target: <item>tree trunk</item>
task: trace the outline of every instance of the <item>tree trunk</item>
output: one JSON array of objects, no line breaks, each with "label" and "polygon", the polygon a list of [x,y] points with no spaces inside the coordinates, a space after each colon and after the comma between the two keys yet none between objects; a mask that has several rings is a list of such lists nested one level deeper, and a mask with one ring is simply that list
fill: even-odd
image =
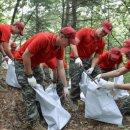
[{"label": "tree trunk", "polygon": [[77,0],[72,0],[72,18],[73,24],[72,22],[72,27],[76,29],[77,17],[77,12],[76,14],[77,6]]},{"label": "tree trunk", "polygon": [[63,7],[62,19],[61,27],[65,26],[64,25],[65,13],[65,0],[62,0],[62,9]]},{"label": "tree trunk", "polygon": [[16,16],[17,10],[19,6],[19,4],[21,0],[17,0],[17,2],[14,9],[13,15],[11,20],[11,24],[15,23],[14,22],[15,16]]},{"label": "tree trunk", "polygon": [[69,0],[66,0],[66,11],[65,18],[63,26],[67,26],[69,21],[69,13],[70,11]]},{"label": "tree trunk", "polygon": [[38,8],[38,4],[36,4],[36,33],[40,32],[39,31],[39,18],[38,14],[39,14]]}]

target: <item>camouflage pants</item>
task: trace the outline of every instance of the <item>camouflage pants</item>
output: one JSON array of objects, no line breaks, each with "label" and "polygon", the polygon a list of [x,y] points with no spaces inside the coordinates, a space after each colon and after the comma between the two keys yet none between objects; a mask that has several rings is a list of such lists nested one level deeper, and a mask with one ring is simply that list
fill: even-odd
[{"label": "camouflage pants", "polygon": [[[81,68],[80,69],[77,65],[76,67],[75,60],[71,58],[70,61],[70,71],[71,85],[71,92],[70,92],[72,100],[76,100],[80,99],[80,89],[79,84],[81,77],[83,70],[84,72],[84,68],[85,68],[85,70],[89,69],[91,66],[91,61],[92,61],[91,59],[87,60],[82,60],[84,67],[83,69],[83,67]],[[101,73],[101,71],[97,65],[91,75],[92,77],[96,77],[95,76]]]},{"label": "camouflage pants", "polygon": [[130,114],[130,96],[126,98],[124,102],[119,108],[123,116],[125,114]]},{"label": "camouflage pants", "polygon": [[[64,99],[63,92],[63,87],[64,87],[59,77],[58,78],[56,84],[56,89],[57,93],[59,96],[61,100],[61,103]],[[46,69],[44,66],[43,70],[45,74],[45,78],[47,83],[51,83],[50,81],[50,77],[49,79],[50,76],[50,73],[47,67]]]},{"label": "camouflage pants", "polygon": [[45,82],[50,83],[51,83],[51,78],[49,68],[48,68],[44,66],[43,65],[43,70],[45,77],[44,78]]},{"label": "camouflage pants", "polygon": [[[39,119],[38,103],[37,105],[36,98],[36,93],[29,84],[27,80],[27,77],[24,70],[24,66],[23,63],[15,60],[15,69],[16,75],[18,82],[21,86],[23,98],[25,106],[27,119],[30,122],[37,120],[38,117]],[[38,84],[44,85],[43,84],[43,75],[42,75],[40,67],[32,67],[33,72],[34,76],[36,79]]]}]

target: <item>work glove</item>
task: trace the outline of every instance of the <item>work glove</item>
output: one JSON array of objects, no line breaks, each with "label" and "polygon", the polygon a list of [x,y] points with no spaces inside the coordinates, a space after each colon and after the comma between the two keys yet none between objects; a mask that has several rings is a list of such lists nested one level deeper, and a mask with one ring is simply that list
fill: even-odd
[{"label": "work glove", "polygon": [[82,61],[79,57],[75,59],[75,65],[76,63],[79,67],[83,66],[83,65]]},{"label": "work glove", "polygon": [[7,63],[9,59],[9,57],[7,55],[5,57],[4,55],[4,59]]},{"label": "work glove", "polygon": [[[115,88],[115,83],[110,81],[107,81],[107,82],[101,85],[101,88],[109,90],[113,90],[111,89]],[[100,85],[100,84],[99,83],[99,85]]]},{"label": "work glove", "polygon": [[56,89],[57,84],[55,83],[53,83],[53,88]]},{"label": "work glove", "polygon": [[30,86],[34,88],[36,87],[37,83],[37,82],[34,76],[30,77],[27,78],[27,79]]},{"label": "work glove", "polygon": [[88,74],[92,74],[92,73],[94,69],[92,66],[91,68],[90,68],[85,72]]},{"label": "work glove", "polygon": [[100,81],[101,75],[102,74],[98,74],[94,79],[95,80]]},{"label": "work glove", "polygon": [[68,87],[64,87],[64,95],[66,99],[69,95],[69,92]]}]

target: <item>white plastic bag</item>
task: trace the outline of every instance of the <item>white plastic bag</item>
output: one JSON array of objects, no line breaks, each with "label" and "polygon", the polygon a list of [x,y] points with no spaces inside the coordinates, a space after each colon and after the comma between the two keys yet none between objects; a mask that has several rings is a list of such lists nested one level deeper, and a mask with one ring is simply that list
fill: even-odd
[{"label": "white plastic bag", "polygon": [[20,88],[21,88],[21,87],[18,82],[16,76],[14,63],[12,62],[11,61],[9,65],[8,63],[8,68],[6,76],[6,83],[11,86],[13,87]]},{"label": "white plastic bag", "polygon": [[[94,119],[100,121],[113,124],[122,124],[122,116],[110,92],[100,88],[101,89],[96,89],[101,86],[96,84],[92,81],[89,78],[85,72],[83,72],[82,75],[82,80],[80,82],[81,90],[85,92],[83,92],[85,96],[85,117],[88,118]],[[100,81],[101,82],[103,82],[99,84],[102,84],[104,83],[107,82],[102,79]],[[86,82],[82,82],[85,81],[86,79]]]},{"label": "white plastic bag", "polygon": [[[114,98],[115,100],[119,99],[123,99],[129,96],[129,94],[127,90],[115,89],[114,94]],[[118,83],[124,83],[124,78],[122,74],[121,76],[115,77],[113,81],[113,82]]]},{"label": "white plastic bag", "polygon": [[55,88],[53,88],[52,83],[47,89],[45,92],[42,87],[43,86],[38,85],[35,90],[37,93],[37,99],[40,103],[41,108],[42,112],[43,115],[48,125],[48,130],[60,130],[66,125],[69,120],[70,120],[71,116],[61,105],[60,101],[58,100],[60,100],[56,92]]},{"label": "white plastic bag", "polygon": [[9,64],[13,61],[8,57],[9,58],[7,62],[6,60],[5,62],[4,57],[2,57],[2,61],[3,61],[1,64],[2,67],[7,70],[8,68],[8,64]]},{"label": "white plastic bag", "polygon": [[[48,130],[60,130],[66,125],[69,120],[70,120],[71,116],[61,105],[60,99],[58,95],[57,94],[56,90],[53,86],[52,83],[44,92],[44,90],[42,86],[38,85],[35,90],[37,94],[35,95],[37,95],[37,99],[40,103],[41,108],[42,112],[43,115],[48,125]],[[10,63],[8,67],[9,67],[7,71],[6,79],[6,83],[9,85],[13,86],[14,87],[21,88],[19,84],[18,83],[15,72],[15,65],[14,67],[13,63]]]}]

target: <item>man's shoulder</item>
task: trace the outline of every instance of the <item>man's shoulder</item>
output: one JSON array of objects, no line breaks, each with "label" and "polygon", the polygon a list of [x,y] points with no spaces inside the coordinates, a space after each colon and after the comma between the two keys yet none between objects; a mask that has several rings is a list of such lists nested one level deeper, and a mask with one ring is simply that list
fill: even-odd
[{"label": "man's shoulder", "polygon": [[53,37],[55,34],[56,36],[56,34],[49,32],[40,32],[38,33],[34,36],[41,37],[43,39],[48,38],[46,39]]},{"label": "man's shoulder", "polygon": [[93,31],[94,29],[86,27],[84,28],[82,28],[78,31]]},{"label": "man's shoulder", "polygon": [[6,30],[4,31],[10,31],[11,29],[11,25],[5,24],[0,24],[0,30],[4,30],[2,31]]},{"label": "man's shoulder", "polygon": [[109,55],[109,51],[106,50],[104,51],[103,52],[100,56],[105,57]]}]

